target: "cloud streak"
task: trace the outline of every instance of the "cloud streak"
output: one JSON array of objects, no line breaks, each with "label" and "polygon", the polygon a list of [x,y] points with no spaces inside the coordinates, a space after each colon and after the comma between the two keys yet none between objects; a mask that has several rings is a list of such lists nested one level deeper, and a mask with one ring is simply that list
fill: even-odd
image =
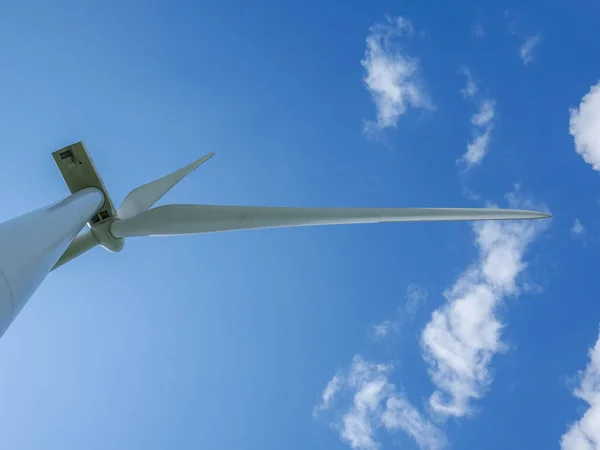
[{"label": "cloud streak", "polygon": [[484,37],[486,33],[483,24],[479,23],[477,23],[473,28],[472,30],[473,34],[476,38],[480,39]]},{"label": "cloud streak", "polygon": [[[473,136],[471,141],[467,144],[467,151],[457,160],[457,164],[463,165],[467,171],[474,166],[480,164],[488,153],[493,125],[493,121],[495,114],[495,100],[484,98],[478,102],[478,111],[471,117],[472,131]],[[479,92],[479,88],[469,69],[464,68],[459,71],[466,77],[466,87],[460,91],[464,98],[475,98]]]},{"label": "cloud streak", "polygon": [[529,65],[533,60],[533,49],[541,42],[542,38],[540,34],[535,35],[530,37],[526,39],[526,40],[522,45],[519,50],[519,55],[524,65]]},{"label": "cloud streak", "polygon": [[[492,380],[490,365],[494,355],[506,349],[500,338],[503,325],[497,315],[497,310],[506,297],[519,294],[518,278],[527,266],[524,257],[530,245],[546,225],[543,221],[512,221],[500,222],[493,221],[475,224],[475,244],[479,251],[479,259],[467,268],[445,295],[447,303],[433,312],[430,322],[425,327],[421,335],[421,346],[431,379],[437,388],[430,397],[429,404],[432,411],[440,416],[464,417],[472,412],[472,401],[484,395]],[[532,207],[518,198],[516,194],[509,194],[507,198],[511,207]]]},{"label": "cloud streak", "polygon": [[584,371],[580,374],[580,383],[573,393],[574,396],[583,400],[590,406],[582,417],[570,426],[567,432],[562,436],[560,444],[562,450],[594,450],[600,448],[600,335],[593,348],[589,350],[588,354],[590,359]]},{"label": "cloud streak", "polygon": [[573,226],[571,230],[572,234],[576,236],[581,236],[585,233],[585,229],[583,225],[581,223],[579,219],[575,219],[574,225]]},{"label": "cloud streak", "polygon": [[397,312],[398,314],[397,318],[393,320],[386,320],[381,323],[374,326],[373,331],[374,337],[377,339],[383,338],[392,332],[399,332],[402,324],[414,319],[421,305],[427,300],[428,294],[426,289],[414,283],[410,283],[407,287],[405,301],[404,305],[398,308]]},{"label": "cloud streak", "polygon": [[398,43],[398,38],[414,36],[414,29],[412,23],[402,17],[392,18],[388,17],[385,23],[379,23],[370,28],[366,41],[367,47],[361,63],[366,72],[363,80],[374,101],[377,111],[376,122],[366,121],[364,125],[364,132],[369,133],[391,127],[396,127],[399,117],[403,115],[409,107],[430,109],[433,105],[419,80],[419,63],[417,59],[408,55],[403,51]]},{"label": "cloud streak", "polygon": [[343,381],[341,374],[336,374],[329,382],[325,388],[322,393],[322,398],[321,402],[313,411],[313,416],[315,416],[321,411],[325,410],[329,408],[332,401],[337,394],[341,390]]},{"label": "cloud streak", "polygon": [[472,75],[469,69],[464,67],[459,70],[459,73],[465,76],[466,80],[466,84],[465,88],[461,89],[461,94],[466,98],[471,98],[475,96],[478,92],[478,86],[476,81]]}]

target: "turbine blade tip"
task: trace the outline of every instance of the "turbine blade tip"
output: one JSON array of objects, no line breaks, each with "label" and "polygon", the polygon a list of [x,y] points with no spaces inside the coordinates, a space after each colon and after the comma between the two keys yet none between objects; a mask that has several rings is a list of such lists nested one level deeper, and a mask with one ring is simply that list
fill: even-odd
[{"label": "turbine blade tip", "polygon": [[544,219],[552,217],[552,216],[550,213],[546,212],[534,211],[530,211],[531,215],[536,219]]}]

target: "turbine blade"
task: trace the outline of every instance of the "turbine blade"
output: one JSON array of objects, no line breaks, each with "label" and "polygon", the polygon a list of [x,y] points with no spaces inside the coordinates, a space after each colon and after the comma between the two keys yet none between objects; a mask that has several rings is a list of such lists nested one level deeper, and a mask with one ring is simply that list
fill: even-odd
[{"label": "turbine blade", "polygon": [[91,231],[89,229],[84,232],[76,236],[52,269],[54,270],[91,249],[99,245],[98,241]]},{"label": "turbine blade", "polygon": [[117,212],[119,218],[124,219],[132,217],[145,211],[151,207],[166,193],[186,176],[202,164],[215,155],[213,151],[190,164],[172,173],[154,181],[141,186],[131,191],[126,197]]},{"label": "turbine blade", "polygon": [[478,208],[309,208],[199,205],[166,205],[149,210],[138,215],[124,220],[116,220],[111,226],[111,232],[116,237],[174,235],[193,234],[248,229],[341,224],[388,222],[477,220],[508,220],[548,218],[549,214],[533,211]]}]

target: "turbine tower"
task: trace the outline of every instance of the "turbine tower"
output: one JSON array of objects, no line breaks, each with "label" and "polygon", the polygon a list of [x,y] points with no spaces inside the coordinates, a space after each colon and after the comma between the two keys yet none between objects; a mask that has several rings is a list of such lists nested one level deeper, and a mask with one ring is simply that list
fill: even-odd
[{"label": "turbine tower", "polygon": [[[115,209],[110,197],[83,143],[79,142],[54,152],[53,157],[70,192],[69,196],[54,204],[33,211],[0,224],[0,338],[48,274],[53,270],[95,247],[99,246],[117,253],[123,249],[125,237],[197,234],[235,230],[320,225],[390,222],[479,220],[513,220],[547,218],[549,214],[534,211],[479,208],[314,208],[172,204],[151,208],[159,199],[186,176],[214,155],[210,153],[177,171],[135,189],[128,194],[119,208]],[[87,230],[80,232],[87,224]]]}]

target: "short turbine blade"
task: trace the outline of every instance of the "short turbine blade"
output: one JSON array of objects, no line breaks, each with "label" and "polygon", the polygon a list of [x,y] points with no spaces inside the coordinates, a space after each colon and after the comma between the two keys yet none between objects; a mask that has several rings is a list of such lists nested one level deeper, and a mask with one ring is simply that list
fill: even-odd
[{"label": "short turbine blade", "polygon": [[115,221],[110,228],[114,237],[175,235],[194,234],[247,229],[343,224],[389,222],[434,221],[477,220],[508,220],[535,219],[549,217],[546,213],[522,210],[476,208],[315,208],[191,205],[166,205],[149,210],[129,219]]},{"label": "short turbine blade", "polygon": [[52,270],[54,270],[66,263],[95,247],[99,244],[92,232],[89,229],[76,236],[59,260],[55,265]]},{"label": "short turbine blade", "polygon": [[128,194],[119,208],[117,214],[119,218],[124,219],[132,217],[145,211],[151,207],[165,194],[174,186],[199,166],[210,159],[215,153],[209,153],[196,161],[172,173],[154,181],[141,186],[135,189]]}]

